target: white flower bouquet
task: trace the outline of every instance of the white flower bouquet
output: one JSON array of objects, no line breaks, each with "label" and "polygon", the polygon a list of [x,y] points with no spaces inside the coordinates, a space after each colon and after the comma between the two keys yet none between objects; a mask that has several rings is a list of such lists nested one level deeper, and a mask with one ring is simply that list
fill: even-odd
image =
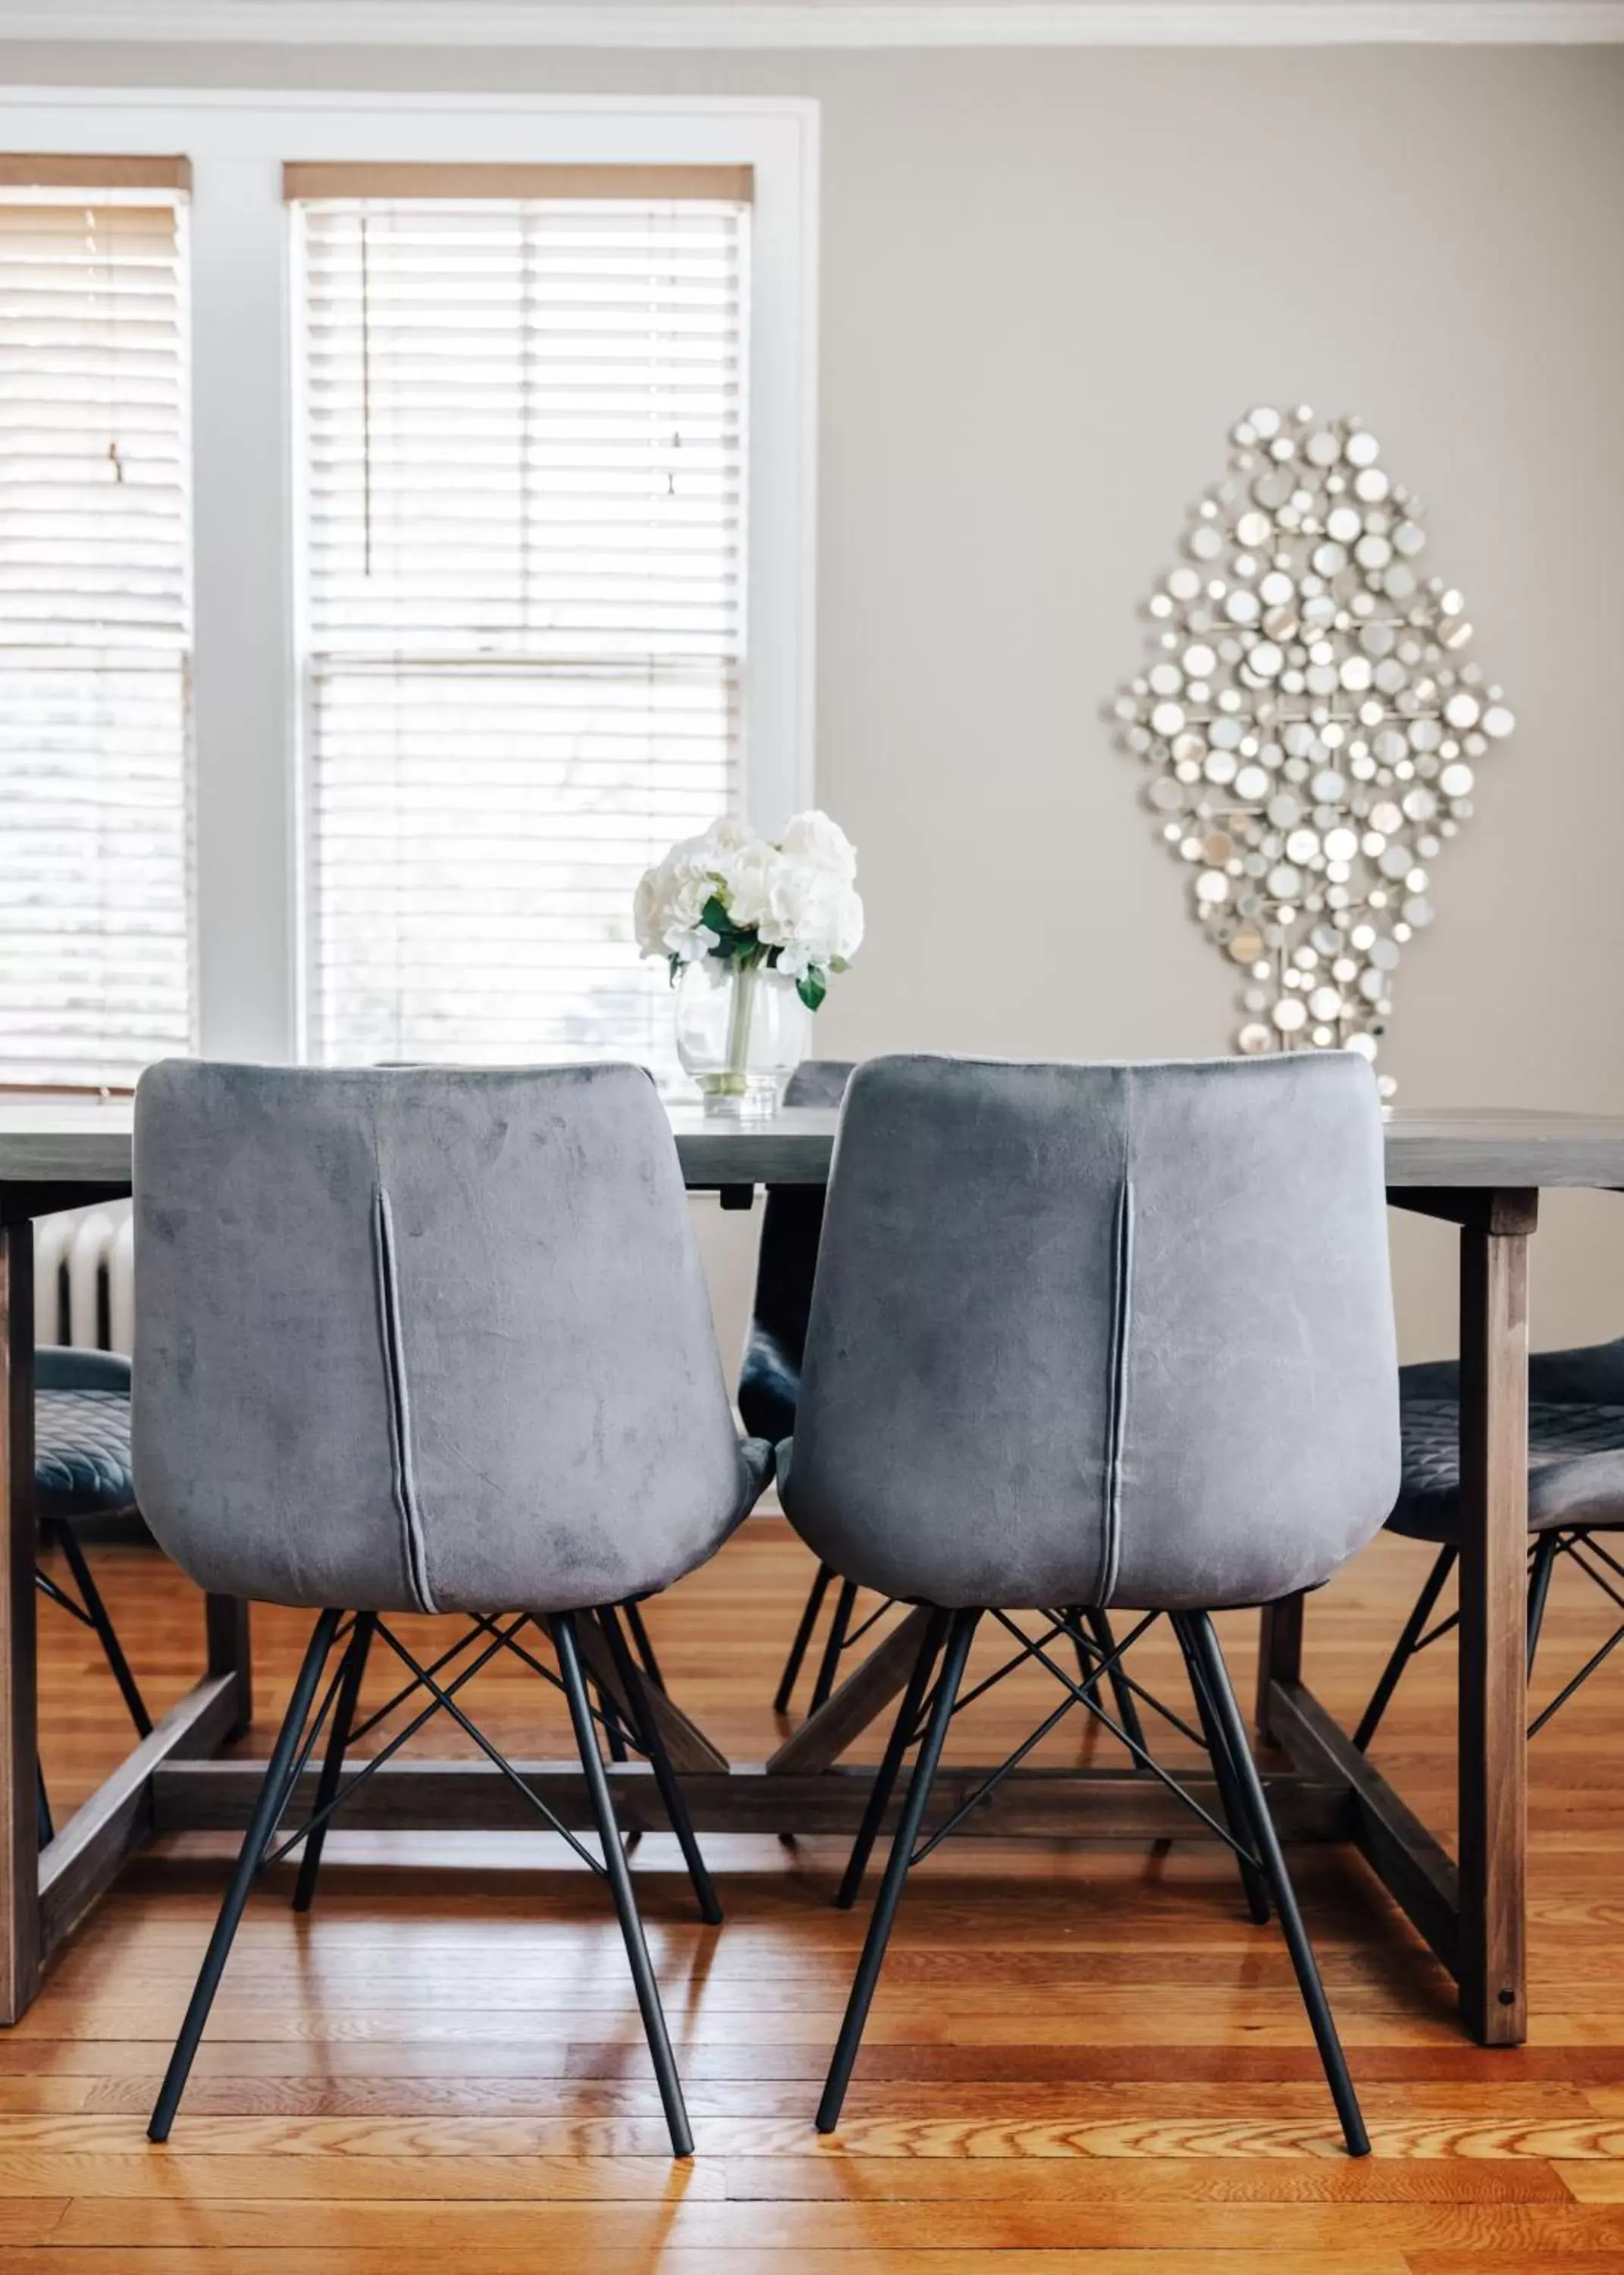
[{"label": "white flower bouquet", "polygon": [[776,1111],[782,1087],[804,1052],[806,1016],[821,1006],[831,975],[844,971],[863,940],[865,911],[855,885],[857,855],[842,829],[814,810],[795,817],[776,841],[758,836],[739,818],[724,817],[701,835],[677,843],[639,881],[635,900],[636,933],[643,956],[664,957],[677,991],[676,1045],[682,1065],[699,1085],[709,1114],[767,1118]]},{"label": "white flower bouquet", "polygon": [[857,854],[842,831],[821,812],[797,814],[776,842],[757,836],[736,816],[721,819],[702,835],[679,842],[641,878],[634,901],[637,937],[643,956],[666,957],[674,984],[687,965],[708,957],[736,971],[773,969],[791,979],[806,1009],[816,1011],[826,995],[829,976],[844,971],[864,938],[864,910],[855,886]]}]

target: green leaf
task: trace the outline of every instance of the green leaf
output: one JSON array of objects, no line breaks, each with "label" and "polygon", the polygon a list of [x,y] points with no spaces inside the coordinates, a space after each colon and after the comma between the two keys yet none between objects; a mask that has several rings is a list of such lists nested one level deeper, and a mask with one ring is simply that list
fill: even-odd
[{"label": "green leaf", "polygon": [[701,911],[700,924],[717,935],[717,946],[709,953],[717,960],[744,968],[760,960],[764,952],[755,928],[741,928],[733,922],[718,897],[713,894]]},{"label": "green leaf", "polygon": [[814,967],[808,971],[797,979],[797,993],[803,1004],[813,1014],[819,1009],[827,994],[827,979],[822,971]]}]

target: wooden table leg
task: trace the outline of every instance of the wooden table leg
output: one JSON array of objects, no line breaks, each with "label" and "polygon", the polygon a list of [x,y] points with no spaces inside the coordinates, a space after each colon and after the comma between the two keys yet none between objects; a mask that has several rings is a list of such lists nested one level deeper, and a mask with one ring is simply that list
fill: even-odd
[{"label": "wooden table leg", "polygon": [[250,1607],[246,1600],[209,1593],[205,1599],[205,1623],[208,1676],[232,1675],[236,1682],[236,1707],[226,1736],[227,1743],[245,1735],[253,1719],[253,1681]]},{"label": "wooden table leg", "polygon": [[39,1988],[42,1961],[39,1880],[34,1564],[36,1547],[34,1485],[34,1233],[31,1221],[0,1224],[0,1493],[7,1538],[0,1566],[0,2023],[14,2023],[26,2011]]},{"label": "wooden table leg", "polygon": [[1259,1649],[1255,1720],[1259,1738],[1278,1743],[1278,1734],[1271,1726],[1271,1693],[1275,1682],[1294,1687],[1301,1685],[1305,1597],[1301,1591],[1264,1606],[1260,1615]]},{"label": "wooden table leg", "polygon": [[1537,1223],[1536,1193],[1496,1192],[1480,1221],[1461,1233],[1461,1372],[1462,1550],[1460,1568],[1459,1732],[1460,1936],[1458,1975],[1462,2019],[1484,2044],[1518,2044],[1526,2037],[1526,1610],[1528,1409],[1528,1237]]},{"label": "wooden table leg", "polygon": [[925,1606],[914,1606],[806,1721],[782,1743],[765,1765],[768,1775],[805,1774],[826,1771],[904,1689],[933,1614]]}]

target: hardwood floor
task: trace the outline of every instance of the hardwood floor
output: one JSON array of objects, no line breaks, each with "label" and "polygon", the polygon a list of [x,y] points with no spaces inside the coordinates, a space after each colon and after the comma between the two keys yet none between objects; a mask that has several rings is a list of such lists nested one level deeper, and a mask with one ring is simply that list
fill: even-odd
[{"label": "hardwood floor", "polygon": [[[605,1892],[549,1838],[334,1834],[315,1911],[296,1918],[286,1866],[253,1899],[170,2146],[150,2149],[142,2128],[222,1886],[223,1842],[192,1835],[141,1862],[61,1955],[34,2009],[0,2042],[0,2275],[49,2269],[414,2275],[465,2263],[480,2275],[557,2269],[570,2275],[1148,2275],[1624,2271],[1624,1657],[1537,1740],[1532,1757],[1532,2033],[1525,2049],[1483,2052],[1460,2036],[1448,1984],[1350,1851],[1298,1850],[1293,1861],[1377,2150],[1364,2164],[1345,2159],[1279,1932],[1249,1924],[1227,1855],[1200,1836],[1159,1851],[948,1843],[910,1885],[837,2143],[820,2143],[810,2122],[866,1917],[828,1907],[842,1855],[828,1842],[707,1841],[729,1916],[719,1931],[698,1924],[671,1840],[640,1844],[636,1875],[699,2138],[694,2163],[674,2168]],[[759,1521],[649,1615],[672,1689],[729,1755],[759,1760],[781,1735],[767,1705],[810,1567],[782,1523]],[[1419,1581],[1428,1552],[1384,1539],[1309,1609],[1307,1667],[1326,1702],[1352,1720]],[[42,1604],[43,1757],[59,1816],[95,1783],[126,1742],[117,1697],[88,1637]],[[155,1554],[102,1549],[96,1569],[155,1709],[178,1697],[200,1663],[201,1602]],[[1454,1795],[1452,1643],[1440,1644],[1405,1679],[1376,1754],[1426,1817],[1447,1822]],[[477,1678],[472,1709],[498,1741],[530,1755],[566,1750],[563,1702],[517,1668]],[[1556,1579],[1537,1703],[1610,1631],[1605,1604],[1573,1573]],[[989,1759],[1035,1721],[1046,1679],[1022,1675],[971,1709],[956,1746]],[[256,1618],[260,1751],[296,1668],[306,1621],[263,1611]],[[1134,1672],[1183,1705],[1175,1645],[1157,1633],[1135,1652]],[[1256,1620],[1224,1622],[1238,1688],[1249,1696]],[[1068,1721],[1039,1758],[1074,1758],[1081,1738]],[[467,1751],[443,1718],[419,1743]]]}]

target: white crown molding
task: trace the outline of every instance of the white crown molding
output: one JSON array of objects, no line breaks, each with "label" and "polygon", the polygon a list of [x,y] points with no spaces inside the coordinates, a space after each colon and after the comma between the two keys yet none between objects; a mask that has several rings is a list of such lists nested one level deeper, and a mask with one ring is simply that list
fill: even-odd
[{"label": "white crown molding", "polygon": [[1379,44],[1624,44],[1624,0],[645,0],[645,4],[580,4],[578,0],[0,0],[0,41],[456,47],[752,49],[1024,47],[1234,47]]}]

